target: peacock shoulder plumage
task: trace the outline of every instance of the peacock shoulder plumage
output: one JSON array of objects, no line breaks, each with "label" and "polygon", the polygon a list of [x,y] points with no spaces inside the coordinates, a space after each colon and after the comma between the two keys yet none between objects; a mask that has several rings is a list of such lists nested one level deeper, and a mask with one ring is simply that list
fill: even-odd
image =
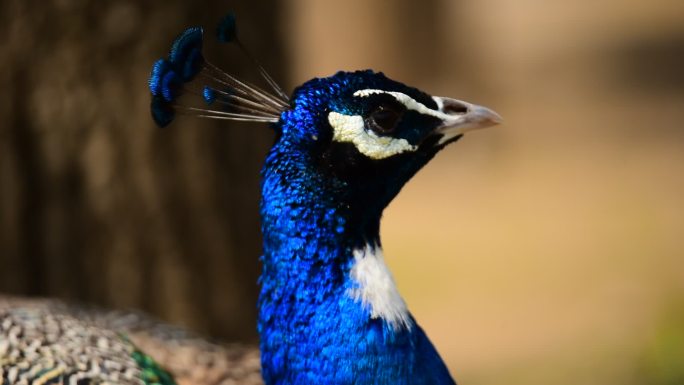
[{"label": "peacock shoulder plumage", "polygon": [[114,383],[130,385],[149,385],[153,384],[168,385],[174,384],[170,375],[137,349],[135,345],[121,334],[101,327],[92,322],[84,321],[66,312],[57,312],[54,308],[39,306],[5,308],[0,312],[0,359],[3,384],[71,384],[78,385],[108,383]]},{"label": "peacock shoulder plumage", "polygon": [[31,300],[7,297],[0,297],[0,385],[18,384],[42,384],[86,385],[91,384],[152,385],[230,385],[235,384],[262,385],[258,348],[241,345],[219,345],[198,337],[182,329],[163,323],[138,312],[113,311],[67,304],[52,300]]}]

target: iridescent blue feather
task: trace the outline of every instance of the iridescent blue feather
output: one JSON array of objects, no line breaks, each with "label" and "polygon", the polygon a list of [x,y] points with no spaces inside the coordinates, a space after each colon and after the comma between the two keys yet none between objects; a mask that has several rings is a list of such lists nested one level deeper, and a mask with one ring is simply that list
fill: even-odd
[{"label": "iridescent blue feather", "polygon": [[173,44],[169,54],[169,60],[184,82],[192,80],[202,67],[204,60],[202,56],[203,34],[203,29],[200,27],[193,27],[187,29],[180,35],[176,39]]},{"label": "iridescent blue feather", "polygon": [[[154,121],[161,126],[166,126],[174,119],[176,111],[204,118],[264,122],[277,122],[280,114],[287,106],[287,99],[263,68],[257,67],[268,84],[279,92],[276,97],[258,87],[242,81],[206,61],[202,53],[203,41],[203,28],[193,27],[187,29],[174,40],[167,59],[159,59],[153,65],[149,80],[149,87],[153,98],[151,110]],[[235,18],[231,13],[223,19],[218,29],[219,39],[224,42],[235,41],[242,48],[235,36],[236,31]],[[179,103],[181,96],[185,95],[198,96],[205,102],[203,107],[190,104]],[[206,109],[206,105],[213,105],[214,109]]]},{"label": "iridescent blue feather", "polygon": [[160,87],[163,98],[168,102],[172,102],[179,95],[182,84],[181,78],[172,70],[168,70],[162,77]]},{"label": "iridescent blue feather", "polygon": [[206,103],[209,105],[213,104],[213,103],[216,99],[216,92],[213,88],[206,86],[205,86],[203,90],[203,97]]},{"label": "iridescent blue feather", "polygon": [[161,81],[164,76],[171,68],[170,63],[165,59],[160,59],[154,63],[151,74],[149,80],[149,88],[152,95],[156,96],[161,95]]}]

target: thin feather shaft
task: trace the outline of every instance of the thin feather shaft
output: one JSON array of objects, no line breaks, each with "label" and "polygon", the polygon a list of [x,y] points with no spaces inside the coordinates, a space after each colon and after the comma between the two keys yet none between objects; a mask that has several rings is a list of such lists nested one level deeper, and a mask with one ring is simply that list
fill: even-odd
[{"label": "thin feather shaft", "polygon": [[279,118],[277,117],[270,117],[245,114],[227,112],[214,110],[210,110],[199,108],[187,106],[177,106],[178,109],[198,113],[205,114],[209,114],[217,116],[230,117],[249,119],[256,121],[270,121],[277,122]]},{"label": "thin feather shaft", "polygon": [[261,75],[282,100],[286,102],[290,100],[288,96],[268,73],[265,69],[255,58],[240,41],[236,38],[235,42],[238,46],[244,53],[254,64],[258,69]]},{"label": "thin feather shaft", "polygon": [[[259,87],[247,82],[242,81],[231,75],[223,71],[219,68],[212,64],[208,62],[206,64],[208,68],[211,68],[214,72],[233,83],[232,86],[239,86],[246,90],[250,91],[263,99],[268,101],[276,107],[281,108],[287,108],[288,106],[287,101],[280,99],[264,90]],[[219,81],[221,79],[215,79]]]}]

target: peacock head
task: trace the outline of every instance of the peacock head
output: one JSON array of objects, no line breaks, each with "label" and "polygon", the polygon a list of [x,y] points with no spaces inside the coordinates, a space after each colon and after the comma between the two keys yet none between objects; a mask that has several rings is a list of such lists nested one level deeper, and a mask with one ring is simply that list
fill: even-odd
[{"label": "peacock head", "polygon": [[356,198],[368,201],[368,197],[379,196],[385,205],[396,194],[401,186],[439,151],[469,131],[501,123],[501,117],[490,109],[450,98],[432,96],[419,90],[388,78],[383,73],[367,70],[352,72],[339,72],[331,77],[314,79],[305,83],[294,91],[291,108],[282,115],[282,139],[296,151],[307,151],[320,169],[340,182],[340,194],[356,194]]},{"label": "peacock head", "polygon": [[[161,126],[169,125],[177,111],[206,118],[271,122],[279,135],[273,150],[278,156],[270,157],[274,169],[287,158],[304,162],[307,170],[323,185],[327,194],[343,204],[368,208],[373,212],[382,210],[408,180],[440,150],[459,139],[465,132],[501,123],[501,117],[491,109],[450,98],[433,96],[388,78],[383,73],[370,71],[341,72],[326,78],[315,78],[297,88],[290,99],[277,85],[261,66],[252,58],[238,39],[234,15],[228,14],[219,25],[217,32],[219,41],[236,43],[254,63],[273,91],[269,92],[224,72],[204,59],[202,52],[203,29],[197,27],[188,29],[177,38],[168,57],[155,62],[150,80],[153,119]],[[201,104],[193,106],[181,103],[186,94]]]}]

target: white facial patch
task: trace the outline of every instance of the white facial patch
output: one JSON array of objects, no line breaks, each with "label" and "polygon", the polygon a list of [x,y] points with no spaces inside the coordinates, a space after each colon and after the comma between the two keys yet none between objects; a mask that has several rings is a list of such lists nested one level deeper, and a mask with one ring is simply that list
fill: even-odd
[{"label": "white facial patch", "polygon": [[339,142],[346,142],[353,143],[359,152],[373,159],[382,159],[407,151],[415,151],[418,146],[411,145],[407,140],[400,138],[394,138],[383,136],[378,136],[373,132],[365,129],[363,117],[358,115],[346,115],[335,112],[330,112],[328,116],[328,121],[333,129],[333,140]]},{"label": "white facial patch", "polygon": [[413,326],[406,304],[398,291],[391,273],[385,263],[382,251],[379,246],[366,245],[364,249],[358,249],[353,252],[355,262],[350,274],[357,286],[348,292],[351,297],[369,308],[371,313],[371,318],[381,318],[395,330],[403,328],[409,329]]}]

